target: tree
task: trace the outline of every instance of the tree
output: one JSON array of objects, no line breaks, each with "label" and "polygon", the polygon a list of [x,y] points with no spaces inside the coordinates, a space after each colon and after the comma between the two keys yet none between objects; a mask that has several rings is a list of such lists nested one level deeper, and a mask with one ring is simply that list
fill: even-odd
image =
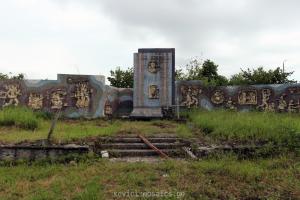
[{"label": "tree", "polygon": [[202,65],[200,61],[196,58],[193,58],[193,60],[192,58],[188,64],[186,64],[187,75],[186,73],[185,78],[187,80],[201,80],[199,79],[203,78],[202,73]]},{"label": "tree", "polygon": [[202,64],[197,58],[193,58],[186,66],[186,72],[185,74],[182,68],[176,70],[176,79],[179,80],[200,80],[204,82],[204,84],[214,86],[226,85],[228,82],[227,78],[218,74],[218,66],[214,62],[210,60],[205,60]]},{"label": "tree", "polygon": [[21,74],[11,76],[11,79],[18,80],[24,80],[24,76],[25,77],[23,73],[19,73]]},{"label": "tree", "polygon": [[114,71],[112,70],[110,71],[111,77],[108,77],[109,82],[110,80],[110,85],[115,87],[122,88],[133,88],[133,84],[134,80],[133,79],[134,77],[133,68],[129,68],[126,70],[121,70],[120,67],[117,67]]},{"label": "tree", "polygon": [[203,63],[202,67],[201,72],[202,77],[206,77],[207,78],[209,82],[213,80],[218,78],[218,65],[217,65],[213,62],[209,60],[207,60]]},{"label": "tree", "polygon": [[5,80],[9,79],[9,76],[6,74],[0,73],[0,80]]},{"label": "tree", "polygon": [[183,69],[179,68],[180,69],[176,69],[175,72],[175,79],[178,80],[185,80],[185,72],[184,74]]},{"label": "tree", "polygon": [[7,80],[11,79],[16,80],[22,80],[24,79],[24,75],[25,74],[21,73],[17,75],[12,75],[12,73],[6,74],[0,73],[0,80]]},{"label": "tree", "polygon": [[230,85],[244,85],[265,84],[279,84],[289,83],[293,83],[297,82],[288,78],[294,73],[292,72],[283,72],[283,70],[279,67],[274,70],[266,70],[262,67],[258,67],[260,68],[250,70],[249,68],[246,70],[242,70],[241,68],[241,72],[232,76],[229,82]]}]

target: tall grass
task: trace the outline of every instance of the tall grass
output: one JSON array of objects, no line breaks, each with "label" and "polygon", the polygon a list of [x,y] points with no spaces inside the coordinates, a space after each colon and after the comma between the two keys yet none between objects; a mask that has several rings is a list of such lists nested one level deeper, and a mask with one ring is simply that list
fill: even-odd
[{"label": "tall grass", "polygon": [[[299,177],[300,169],[294,157],[285,156],[280,158],[249,160],[239,160],[234,157],[226,157],[218,159],[206,159],[194,162],[179,160],[169,160],[158,162],[138,162],[134,163],[126,162],[112,162],[108,160],[89,159],[80,161],[76,164],[64,164],[54,163],[50,165],[46,163],[29,163],[30,167],[26,163],[15,166],[0,166],[0,199],[84,199],[275,199],[299,199],[300,180]],[[128,192],[126,191],[139,192],[170,192],[175,195],[179,192],[184,192],[183,198],[171,197],[160,197],[156,196],[147,198],[119,197],[114,196],[114,192]]]},{"label": "tall grass", "polygon": [[0,110],[0,126],[13,126],[24,129],[33,130],[37,128],[38,128],[39,123],[39,119],[31,109],[24,107],[7,107]]},{"label": "tall grass", "polygon": [[269,141],[281,144],[298,145],[300,146],[300,115],[296,114],[279,114],[273,113],[251,112],[236,112],[221,110],[213,111],[213,112],[201,110],[196,110],[198,111],[193,111],[190,115],[191,121],[205,133],[217,139],[231,140],[248,141],[252,141],[256,142],[261,141]]}]

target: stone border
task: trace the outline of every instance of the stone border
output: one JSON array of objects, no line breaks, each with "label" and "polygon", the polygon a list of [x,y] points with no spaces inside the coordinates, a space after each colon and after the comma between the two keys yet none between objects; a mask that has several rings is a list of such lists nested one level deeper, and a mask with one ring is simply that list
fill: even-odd
[{"label": "stone border", "polygon": [[1,145],[0,148],[0,161],[7,161],[28,160],[53,159],[56,159],[61,156],[64,156],[72,154],[86,154],[90,151],[88,146],[67,145],[63,146],[35,146],[15,145]]}]

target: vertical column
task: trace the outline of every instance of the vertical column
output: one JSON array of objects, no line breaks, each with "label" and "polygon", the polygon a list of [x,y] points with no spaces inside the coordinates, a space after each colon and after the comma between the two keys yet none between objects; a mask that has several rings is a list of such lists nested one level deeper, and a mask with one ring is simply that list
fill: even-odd
[{"label": "vertical column", "polygon": [[131,115],[133,117],[145,117],[150,118],[163,116],[161,108],[166,107],[172,106],[174,90],[174,65],[175,49],[139,49],[135,63],[135,73],[134,77],[135,82],[134,93],[134,109]]},{"label": "vertical column", "polygon": [[139,54],[139,67],[138,78],[139,80],[138,85],[139,89],[138,96],[139,103],[139,107],[142,107],[144,103],[143,100],[143,92],[144,82],[143,84],[144,78],[143,80],[144,73],[143,69],[144,64],[144,60],[143,56],[144,56],[143,54]]}]

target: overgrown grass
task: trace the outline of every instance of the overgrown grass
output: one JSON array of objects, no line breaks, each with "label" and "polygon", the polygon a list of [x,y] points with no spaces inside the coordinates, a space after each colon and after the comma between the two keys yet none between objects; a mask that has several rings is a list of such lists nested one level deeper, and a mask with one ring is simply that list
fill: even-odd
[{"label": "overgrown grass", "polygon": [[[105,160],[89,160],[81,161],[77,164],[31,164],[30,167],[26,164],[22,164],[14,167],[0,167],[0,199],[111,199],[296,199],[299,197],[300,185],[299,174],[300,176],[300,167],[299,162],[292,157],[287,156],[274,159],[256,160],[244,160],[240,161],[233,157],[224,157],[220,159],[208,159],[200,161],[190,161],[172,160],[150,163],[139,163],[112,162]],[[167,196],[164,198],[147,197],[149,198],[134,198],[134,196],[115,196],[119,192],[124,195],[128,192],[166,192],[174,196]]]},{"label": "overgrown grass", "polygon": [[[90,120],[59,120],[55,128],[53,139],[58,142],[61,141],[65,142],[88,137],[101,136],[114,136],[118,135],[131,134],[135,135],[140,134],[147,136],[162,134],[171,134],[186,138],[196,137],[202,139],[208,139],[209,142],[215,142],[210,140],[250,143],[265,142],[285,146],[300,146],[300,115],[296,114],[282,114],[255,112],[249,112],[245,113],[220,110],[211,112],[207,111],[197,111],[189,112],[190,121],[187,123],[177,123],[174,121],[163,120],[145,121],[129,121],[115,120],[111,123],[102,119]],[[47,138],[47,134],[51,125],[51,115],[47,114],[34,112],[26,108],[15,108],[11,107],[0,110],[0,142],[7,142],[14,143],[26,140],[31,141]]]},{"label": "overgrown grass", "polygon": [[[53,140],[59,142],[66,142],[74,140],[83,139],[88,137],[105,136],[127,135],[129,134],[133,135],[142,134],[146,136],[150,136],[164,134],[171,134],[186,137],[193,137],[193,135],[187,127],[183,124],[177,124],[176,122],[168,121],[126,121],[116,120],[111,123],[107,121],[100,119],[94,120],[59,120],[55,128],[53,136]],[[17,127],[0,127],[0,142],[7,143],[16,143],[24,141],[33,141],[42,139],[46,139],[51,124],[51,120],[40,120],[39,128],[34,131],[29,130],[21,129]]]},{"label": "overgrown grass", "polygon": [[236,112],[221,110],[211,112],[202,110],[200,111],[193,111],[190,115],[191,121],[207,135],[216,139],[227,140],[251,142],[269,141],[278,144],[295,146],[300,145],[300,114],[279,114],[273,113],[251,112]]},{"label": "overgrown grass", "polygon": [[0,126],[13,126],[24,129],[33,130],[39,127],[39,119],[31,109],[24,107],[7,107],[0,110]]},{"label": "overgrown grass", "polygon": [[[220,155],[197,161],[167,160],[159,162],[147,163],[140,162],[136,163],[114,162],[93,157],[80,159],[78,163],[70,162],[63,164],[55,163],[49,164],[41,162],[31,163],[20,163],[16,166],[0,165],[0,199],[120,199],[136,199],[131,196],[114,196],[118,194],[126,195],[130,192],[166,192],[173,195],[158,199],[205,199],[297,199],[300,195],[300,163],[296,153],[285,152],[279,156],[264,158],[243,160],[231,155]],[[202,129],[203,133],[209,137],[218,140],[253,142],[267,141],[280,144],[299,146],[300,115],[262,113],[240,113],[225,111],[195,111],[189,114],[191,121],[186,124],[179,124],[175,122],[162,120],[148,121],[122,121],[116,120],[112,122],[101,120],[60,120],[57,124],[53,136],[53,140],[65,142],[88,137],[101,136],[113,136],[127,134],[143,134],[147,136],[161,134],[173,134],[182,137],[198,137],[198,129]],[[15,123],[6,125],[11,127],[0,127],[0,142],[9,142],[14,143],[26,140],[31,141],[46,138],[51,122],[47,117],[40,116],[24,108],[23,112],[37,119],[39,126],[34,132],[16,124],[18,117],[15,111],[11,111]],[[4,111],[8,112],[10,108],[6,108],[0,112],[1,119]]]}]

